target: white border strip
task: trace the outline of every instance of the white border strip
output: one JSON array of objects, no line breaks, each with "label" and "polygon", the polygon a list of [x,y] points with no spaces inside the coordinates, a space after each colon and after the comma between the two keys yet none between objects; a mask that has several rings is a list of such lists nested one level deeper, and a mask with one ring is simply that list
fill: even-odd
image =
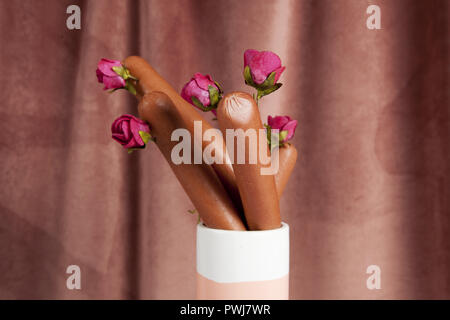
[{"label": "white border strip", "polygon": [[197,225],[197,272],[208,279],[218,282],[227,283],[272,280],[281,278],[289,273],[289,226],[285,223],[278,229],[263,231],[234,231],[211,229],[201,224]]}]

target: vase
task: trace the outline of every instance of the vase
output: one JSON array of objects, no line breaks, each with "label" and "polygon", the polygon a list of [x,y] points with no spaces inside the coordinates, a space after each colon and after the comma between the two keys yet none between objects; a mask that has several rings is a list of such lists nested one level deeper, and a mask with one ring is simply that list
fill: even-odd
[{"label": "vase", "polygon": [[285,223],[278,229],[259,231],[234,231],[209,228],[200,223],[197,227],[196,260],[197,268],[197,299],[244,300],[263,300],[267,299],[276,300],[289,298],[289,226]]}]

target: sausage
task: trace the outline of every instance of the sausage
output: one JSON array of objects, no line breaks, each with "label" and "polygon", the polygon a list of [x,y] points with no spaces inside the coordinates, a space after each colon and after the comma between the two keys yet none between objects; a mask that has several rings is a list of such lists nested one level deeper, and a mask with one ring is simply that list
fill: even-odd
[{"label": "sausage", "polygon": [[[211,166],[203,162],[200,164],[186,164],[182,163],[178,165],[174,164],[171,158],[172,148],[180,142],[170,140],[172,133],[175,129],[184,128],[185,123],[182,117],[173,103],[167,95],[161,92],[153,91],[155,92],[147,93],[141,98],[138,109],[141,118],[149,122],[151,134],[155,139],[156,144],[170,165],[177,178],[199,213],[201,218],[206,225],[211,228],[231,230],[246,230],[237,210]],[[191,144],[194,144],[191,138]]]},{"label": "sausage", "polygon": [[[276,189],[274,175],[261,175],[261,168],[265,167],[261,162],[258,155],[256,155],[256,164],[249,163],[251,150],[252,146],[249,143],[249,138],[245,142],[245,163],[239,165],[237,156],[238,148],[237,139],[234,138],[234,147],[227,141],[228,153],[233,154],[232,161],[234,170],[239,191],[241,197],[248,226],[250,230],[267,230],[281,227],[281,222],[278,195]],[[265,135],[263,137],[264,141],[259,142],[260,138],[259,134],[259,130],[263,128],[258,107],[253,99],[249,94],[241,92],[233,92],[224,96],[220,102],[217,111],[217,116],[220,128],[226,138],[226,129],[241,129],[245,131],[253,128],[256,132],[256,139],[258,148],[264,146],[266,154],[269,154],[268,147]]]},{"label": "sausage", "polygon": [[[186,129],[190,131],[192,137],[194,133],[194,121],[201,121],[202,125],[202,133],[212,127],[208,122],[204,120],[197,110],[180,96],[167,81],[164,80],[143,58],[136,56],[130,56],[125,59],[123,63],[133,76],[138,79],[136,86],[138,100],[144,95],[153,91],[160,91],[166,94],[172,100],[174,105],[185,122]],[[211,142],[202,140],[202,152],[209,144],[214,150],[214,155],[216,159],[222,159],[221,163],[212,163],[211,165],[233,201],[240,212],[243,213],[242,205],[235,179],[232,165],[226,152],[226,147],[224,142],[214,140]]]},{"label": "sausage", "polygon": [[294,145],[288,143],[284,143],[284,146],[279,148],[279,169],[275,176],[275,180],[277,191],[278,196],[280,200],[283,193],[287,183],[294,168],[296,163],[297,157],[297,150]]}]

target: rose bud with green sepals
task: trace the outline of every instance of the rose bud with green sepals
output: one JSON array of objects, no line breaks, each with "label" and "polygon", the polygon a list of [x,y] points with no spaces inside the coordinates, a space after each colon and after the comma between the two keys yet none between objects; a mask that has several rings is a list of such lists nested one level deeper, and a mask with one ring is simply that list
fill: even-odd
[{"label": "rose bud with green sepals", "polygon": [[200,109],[206,112],[211,111],[216,115],[216,109],[221,98],[223,93],[220,86],[217,82],[213,81],[210,75],[203,75],[200,73],[196,73],[191,79],[190,81],[185,84],[181,91],[181,95],[186,101]]},{"label": "rose bud with green sepals", "polygon": [[283,144],[289,140],[291,140],[294,135],[298,122],[292,119],[288,116],[277,116],[273,117],[268,115],[268,122],[265,126],[267,130],[268,141],[270,145],[271,137],[271,129],[275,129],[279,130],[278,135],[278,145],[283,147]]},{"label": "rose bud with green sepals", "polygon": [[151,138],[149,125],[144,121],[132,115],[125,114],[116,119],[113,123],[111,127],[112,134],[112,138],[123,146],[130,153],[136,149],[140,149],[145,148],[146,145]]},{"label": "rose bud with green sepals", "polygon": [[96,71],[98,82],[104,84],[104,90],[110,89],[113,91],[120,89],[126,89],[136,96],[136,91],[130,80],[138,80],[130,75],[128,68],[127,70],[120,61],[116,60],[112,60],[103,58],[99,62]]},{"label": "rose bud with green sepals", "polygon": [[281,59],[275,53],[268,51],[260,51],[249,49],[244,52],[244,73],[245,83],[257,89],[257,95],[256,100],[258,101],[260,98],[273,92],[280,88],[282,84],[277,82],[285,68],[285,67],[281,65]]}]

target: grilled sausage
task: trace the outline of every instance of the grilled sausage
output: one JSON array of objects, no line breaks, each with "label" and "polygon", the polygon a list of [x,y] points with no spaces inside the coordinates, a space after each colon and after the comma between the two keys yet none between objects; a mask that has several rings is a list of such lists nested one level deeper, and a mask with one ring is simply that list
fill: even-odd
[{"label": "grilled sausage", "polygon": [[275,176],[275,180],[277,191],[278,197],[281,198],[287,183],[294,168],[296,163],[297,157],[297,151],[294,145],[285,142],[284,146],[279,148],[279,169]]},{"label": "grilled sausage", "polygon": [[[185,121],[178,111],[169,97],[165,93],[155,91],[142,96],[138,109],[139,116],[150,124],[151,135],[155,138],[156,144],[168,162],[176,176],[206,225],[211,228],[231,230],[246,230],[238,212],[219,179],[212,168],[204,162],[200,164],[174,164],[171,158],[172,149],[179,142],[171,141],[172,132],[176,129],[181,128],[185,128]],[[193,139],[191,139],[192,147],[194,146]]]},{"label": "grilled sausage", "polygon": [[[255,164],[249,162],[252,156],[253,147],[250,143],[249,139],[245,139],[245,163],[238,163],[239,157],[238,158],[239,147],[235,138],[233,147],[227,139],[227,144],[228,152],[233,155],[231,158],[238,188],[241,197],[248,226],[250,230],[265,230],[279,228],[281,225],[280,210],[274,175],[261,175],[261,168],[265,167],[262,163],[257,152]],[[263,137],[264,141],[259,142],[260,139],[259,130],[263,128],[258,107],[253,99],[249,94],[241,92],[234,92],[224,96],[220,102],[217,111],[217,116],[222,133],[226,136],[226,129],[241,129],[245,132],[249,129],[255,129],[257,146],[260,147],[264,146],[266,154],[268,154],[268,147],[265,135]]]},{"label": "grilled sausage", "polygon": [[[124,64],[133,76],[138,79],[136,86],[138,99],[144,95],[153,91],[159,91],[165,93],[173,102],[181,117],[185,123],[185,128],[190,131],[192,136],[194,133],[194,121],[201,121],[202,126],[202,130],[201,134],[208,129],[212,128],[210,124],[204,120],[197,110],[180,96],[167,81],[160,76],[143,58],[136,56],[130,56],[124,60]],[[202,152],[208,145],[212,144],[216,159],[223,159],[218,163],[212,163],[211,165],[237,208],[242,214],[242,206],[232,166],[226,151],[225,143],[214,140],[210,142],[202,140]]]}]

